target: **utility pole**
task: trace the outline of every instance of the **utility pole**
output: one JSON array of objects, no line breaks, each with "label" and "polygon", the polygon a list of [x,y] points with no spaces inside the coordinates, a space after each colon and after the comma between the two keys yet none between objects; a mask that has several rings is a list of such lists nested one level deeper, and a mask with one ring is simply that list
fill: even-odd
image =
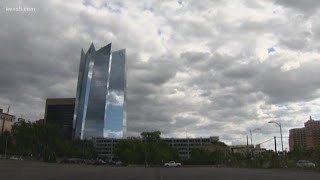
[{"label": "utility pole", "polygon": [[9,135],[7,135],[6,140],[5,153],[5,161],[7,158],[6,159],[7,154],[7,148]]},{"label": "utility pole", "polygon": [[283,144],[282,131],[281,123],[279,123],[280,125],[279,124],[280,130],[281,139],[282,151],[282,156],[284,152]]},{"label": "utility pole", "polygon": [[249,142],[248,138],[248,134],[247,136],[247,149],[248,147],[249,143],[248,140]]},{"label": "utility pole", "polygon": [[276,136],[274,136],[275,149],[275,153],[277,153],[277,149],[276,140]]},{"label": "utility pole", "polygon": [[250,130],[250,135],[251,143],[250,143],[252,146],[252,130]]},{"label": "utility pole", "polygon": [[189,138],[187,138],[188,146],[188,151],[187,149],[188,155],[188,159],[190,159],[190,149]]}]

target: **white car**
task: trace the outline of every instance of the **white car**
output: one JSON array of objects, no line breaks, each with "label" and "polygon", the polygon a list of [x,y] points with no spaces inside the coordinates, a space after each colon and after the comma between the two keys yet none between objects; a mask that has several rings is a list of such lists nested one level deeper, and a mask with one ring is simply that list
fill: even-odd
[{"label": "white car", "polygon": [[181,165],[181,163],[176,163],[175,161],[171,161],[169,162],[164,164],[165,167],[180,167]]},{"label": "white car", "polygon": [[22,157],[12,156],[11,155],[10,160],[21,160],[22,162],[23,158]]},{"label": "white car", "polygon": [[300,160],[296,163],[298,167],[303,168],[315,168],[315,163],[313,163],[307,160]]}]

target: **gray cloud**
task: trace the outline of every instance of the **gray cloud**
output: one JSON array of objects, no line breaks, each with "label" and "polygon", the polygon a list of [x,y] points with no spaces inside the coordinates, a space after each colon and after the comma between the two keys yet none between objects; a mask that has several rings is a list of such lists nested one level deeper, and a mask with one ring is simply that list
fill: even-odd
[{"label": "gray cloud", "polygon": [[283,72],[278,68],[270,67],[266,67],[263,72],[262,70],[259,75],[255,81],[256,86],[263,92],[268,95],[272,102],[277,103],[284,103],[298,101],[306,101],[314,99],[319,96],[319,87],[317,84],[319,83],[319,79],[315,77],[319,76],[319,72],[317,69],[320,65],[319,61],[315,61],[303,64],[300,68],[294,70]]},{"label": "gray cloud", "polygon": [[305,13],[310,13],[319,9],[320,5],[320,2],[316,0],[306,0],[302,1],[296,0],[276,0],[275,3],[279,4],[285,7],[291,8],[302,11],[307,12]]}]

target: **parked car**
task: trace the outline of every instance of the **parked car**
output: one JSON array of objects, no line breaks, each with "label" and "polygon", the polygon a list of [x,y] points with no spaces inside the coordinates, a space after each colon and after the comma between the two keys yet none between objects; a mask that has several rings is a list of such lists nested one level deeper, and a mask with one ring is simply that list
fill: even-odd
[{"label": "parked car", "polygon": [[85,164],[90,165],[94,165],[95,164],[95,160],[91,159],[87,159],[86,161],[85,159]]},{"label": "parked car", "polygon": [[77,158],[66,158],[62,160],[61,159],[60,163],[64,163],[75,164],[83,164],[87,162],[83,159]]},{"label": "parked car", "polygon": [[313,163],[307,160],[299,160],[296,164],[298,167],[303,168],[315,168],[315,163]]},{"label": "parked car", "polygon": [[96,161],[95,159],[94,165],[106,165],[106,162],[101,159],[97,159]]},{"label": "parked car", "polygon": [[23,158],[21,157],[16,156],[12,156],[11,155],[10,160],[21,160],[22,162]]},{"label": "parked car", "polygon": [[181,163],[178,163],[174,161],[171,161],[167,163],[164,163],[164,166],[167,167],[180,167],[181,165]]}]

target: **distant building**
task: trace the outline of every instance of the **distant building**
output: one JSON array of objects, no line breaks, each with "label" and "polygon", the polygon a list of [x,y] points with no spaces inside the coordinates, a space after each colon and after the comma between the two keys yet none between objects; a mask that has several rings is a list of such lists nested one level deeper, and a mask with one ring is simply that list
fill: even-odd
[{"label": "distant building", "polygon": [[218,136],[210,136],[212,137],[204,138],[164,138],[163,140],[168,143],[171,147],[177,149],[180,157],[182,159],[189,159],[192,149],[196,148],[200,148],[211,144],[220,140]]},{"label": "distant building", "polygon": [[0,126],[1,134],[5,132],[5,131],[9,131],[10,133],[13,123],[14,125],[15,120],[15,116],[14,116],[10,114],[9,115],[9,108],[7,113],[5,113],[3,111],[3,109],[0,109]]},{"label": "distant building", "polygon": [[253,151],[254,147],[254,145],[231,145],[230,147],[229,145],[230,151],[230,153],[233,154],[240,154],[245,155],[249,154]]},{"label": "distant building", "polygon": [[99,137],[101,138],[97,137],[99,138],[92,138],[95,149],[98,155],[98,157],[102,158],[106,158],[109,159],[113,157],[114,156],[113,152],[116,145],[119,141],[124,140],[124,139],[105,138]]},{"label": "distant building", "polygon": [[305,128],[297,128],[293,129],[290,129],[289,132],[289,150],[292,151],[296,148],[300,149],[301,150],[305,150],[307,148],[306,141]]},{"label": "distant building", "polygon": [[[171,147],[177,149],[179,153],[180,158],[183,159],[189,159],[192,149],[196,148],[207,147],[208,149],[208,145],[212,144],[219,141],[219,137],[217,136],[210,136],[212,137],[204,138],[163,138],[161,139],[168,143]],[[99,157],[108,158],[113,157],[113,151],[116,144],[120,141],[125,139],[104,138],[93,138],[94,145],[98,154]]]},{"label": "distant building", "polygon": [[304,123],[305,129],[306,145],[308,149],[315,149],[316,147],[320,147],[320,121],[316,121],[311,119],[311,117],[310,116],[310,120]]},{"label": "distant building", "polygon": [[218,141],[214,141],[210,144],[206,144],[198,146],[200,147],[194,146],[194,148],[199,148],[207,150],[209,152],[213,152],[218,151],[223,153],[225,157],[230,153],[229,150],[229,145],[228,147],[225,143]]},{"label": "distant building", "polygon": [[[261,145],[259,144],[255,145],[257,146],[251,145],[233,145],[229,146],[231,155],[232,154],[242,154],[240,155],[244,156],[259,157],[261,155],[267,152],[268,152],[265,148],[261,148]],[[272,153],[272,150],[271,151]]]},{"label": "distant building", "polygon": [[[254,156],[255,157],[257,157],[267,152],[269,151],[265,148],[261,148],[261,145],[259,144],[257,144],[253,150]],[[272,152],[272,150],[268,150],[271,152]]]},{"label": "distant building", "polygon": [[316,121],[311,118],[311,115],[310,118],[307,122],[304,123],[305,128],[300,128],[290,129],[289,132],[289,146],[291,152],[297,148],[298,148],[302,150],[311,149],[313,149],[319,146],[320,146],[320,121]]},{"label": "distant building", "polygon": [[26,119],[25,119],[21,117],[17,119],[17,122],[26,122]]},{"label": "distant building", "polygon": [[62,128],[64,133],[68,138],[72,138],[72,131],[73,119],[75,104],[75,98],[53,98],[51,99],[46,99],[45,115],[44,120],[45,123],[57,124],[58,125]]},{"label": "distant building", "polygon": [[45,124],[45,119],[40,119],[34,122],[35,123],[40,125]]}]

